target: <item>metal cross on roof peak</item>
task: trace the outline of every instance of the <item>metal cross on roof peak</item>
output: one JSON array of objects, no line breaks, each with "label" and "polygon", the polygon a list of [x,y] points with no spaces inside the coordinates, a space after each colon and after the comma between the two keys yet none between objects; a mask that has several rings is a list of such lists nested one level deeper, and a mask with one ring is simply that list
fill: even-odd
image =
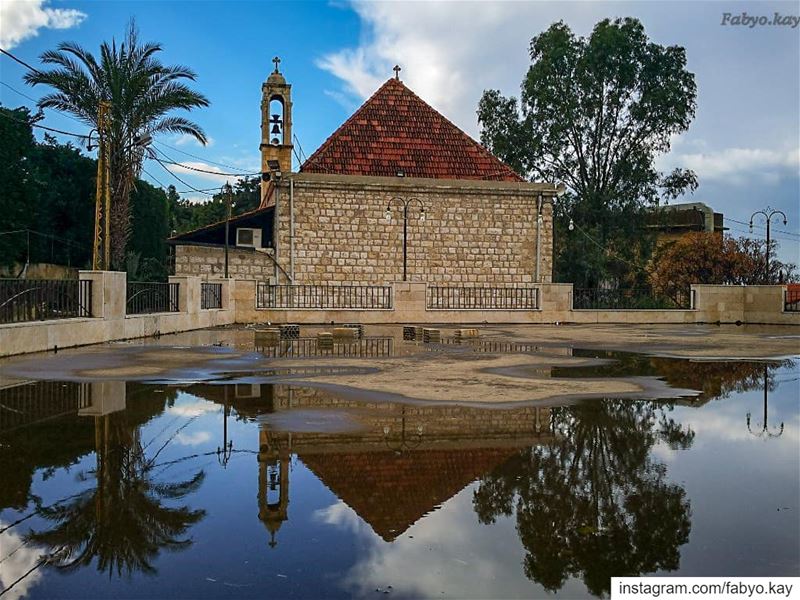
[{"label": "metal cross on roof peak", "polygon": [[275,65],[275,71],[273,72],[278,73],[279,71],[279,64],[281,61],[281,59],[277,56],[275,56],[272,60],[272,61]]},{"label": "metal cross on roof peak", "polygon": [[395,79],[398,80],[399,80],[399,74],[402,69],[401,68],[398,64],[393,67],[393,71],[395,72]]}]

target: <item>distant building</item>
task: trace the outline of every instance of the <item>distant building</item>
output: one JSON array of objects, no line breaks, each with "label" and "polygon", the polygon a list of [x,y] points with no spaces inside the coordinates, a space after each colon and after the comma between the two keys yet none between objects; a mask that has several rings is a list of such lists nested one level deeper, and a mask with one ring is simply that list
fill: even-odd
[{"label": "distant building", "polygon": [[694,232],[720,233],[726,230],[723,224],[724,219],[723,214],[714,212],[712,208],[701,202],[694,202],[662,206],[652,210],[647,221],[647,227],[657,233],[657,245],[678,240],[687,233]]},{"label": "distant building", "polygon": [[[292,172],[293,143],[291,86],[277,69],[277,65],[262,87],[262,200],[260,208],[231,220],[229,273],[233,277],[268,280],[278,283],[380,285],[406,277],[410,281],[486,285],[552,282],[552,201],[559,190],[550,183],[529,183],[412,92],[399,78],[399,70],[301,165],[299,172]],[[173,237],[170,242],[176,246],[175,269],[177,275],[222,276],[225,222]]]}]

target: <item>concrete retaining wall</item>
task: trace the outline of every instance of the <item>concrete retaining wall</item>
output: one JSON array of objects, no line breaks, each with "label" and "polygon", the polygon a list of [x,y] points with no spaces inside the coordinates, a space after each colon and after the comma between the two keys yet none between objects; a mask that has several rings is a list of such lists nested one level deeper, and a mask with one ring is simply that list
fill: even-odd
[{"label": "concrete retaining wall", "polygon": [[442,310],[426,308],[426,284],[417,282],[393,282],[393,310],[265,309],[257,309],[255,303],[256,281],[237,281],[236,296],[236,323],[264,322],[318,324],[356,322],[368,324],[391,323],[487,324],[498,323],[539,324],[554,323],[597,324],[662,324],[735,323],[800,325],[800,313],[783,313],[784,286],[745,286],[697,285],[692,287],[695,297],[694,309],[588,310],[572,310],[572,284],[539,284],[539,310]]},{"label": "concrete retaining wall", "polygon": [[171,277],[169,281],[179,283],[179,312],[136,315],[126,315],[126,273],[82,271],[79,278],[93,281],[92,317],[0,325],[0,356],[4,356],[178,332],[236,323],[280,323],[321,324],[353,322],[368,324],[406,323],[411,324],[495,324],[504,323],[527,324],[565,323],[588,324],[665,324],[732,323],[800,325],[800,313],[783,312],[784,286],[733,286],[693,285],[695,307],[689,310],[572,310],[572,284],[539,284],[539,310],[433,310],[426,307],[427,284],[419,282],[393,282],[392,309],[378,310],[256,309],[256,280],[218,280],[222,285],[222,309],[201,310],[201,278],[196,276]]},{"label": "concrete retaining wall", "polygon": [[18,323],[0,325],[0,356],[5,356],[150,336],[191,330],[233,323],[235,312],[232,299],[232,292],[235,282],[222,280],[222,309],[201,310],[200,305],[201,278],[197,277],[171,277],[170,281],[179,283],[179,312],[160,313],[136,315],[126,315],[126,273],[117,272],[80,271],[79,279],[92,281],[92,317]]}]

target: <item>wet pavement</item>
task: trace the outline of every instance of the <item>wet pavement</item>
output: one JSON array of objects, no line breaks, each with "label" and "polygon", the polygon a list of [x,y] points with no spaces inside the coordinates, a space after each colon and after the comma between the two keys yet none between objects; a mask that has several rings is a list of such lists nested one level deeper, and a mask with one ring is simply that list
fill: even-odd
[{"label": "wet pavement", "polygon": [[[800,351],[764,360],[687,358],[520,339],[501,330],[468,344],[404,342],[388,330],[322,355],[313,336],[264,348],[254,345],[252,331],[204,332],[202,341],[168,338],[0,362],[0,588],[5,598],[471,597],[607,597],[611,575],[788,576],[800,575]],[[438,399],[421,384],[415,397],[319,383],[319,377],[369,378],[390,370],[384,361],[407,361],[421,371],[441,362],[444,371],[470,366],[470,377],[530,388],[530,401],[487,403],[467,394],[455,402]],[[639,393],[537,394],[538,389],[552,381],[600,386],[636,385]]]}]

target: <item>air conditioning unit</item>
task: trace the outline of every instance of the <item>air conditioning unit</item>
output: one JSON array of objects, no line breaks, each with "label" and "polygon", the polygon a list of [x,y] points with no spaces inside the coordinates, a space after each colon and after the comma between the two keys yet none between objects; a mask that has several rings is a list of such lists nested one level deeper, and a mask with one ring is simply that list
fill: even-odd
[{"label": "air conditioning unit", "polygon": [[261,398],[261,384],[235,384],[235,398],[239,399],[254,398]]},{"label": "air conditioning unit", "polygon": [[246,228],[238,228],[236,231],[236,246],[239,247],[260,248],[262,244],[262,229]]}]

